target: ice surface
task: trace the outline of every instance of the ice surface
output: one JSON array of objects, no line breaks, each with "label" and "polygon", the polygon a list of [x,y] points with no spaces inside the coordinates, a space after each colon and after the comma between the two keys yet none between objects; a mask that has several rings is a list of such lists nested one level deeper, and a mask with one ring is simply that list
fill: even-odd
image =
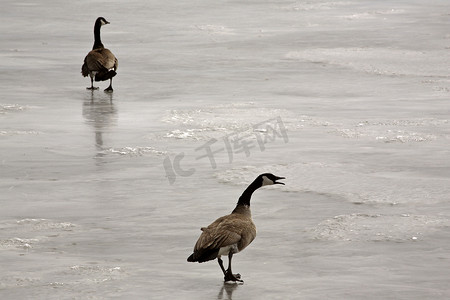
[{"label": "ice surface", "polygon": [[[449,299],[450,267],[450,162],[449,92],[450,2],[442,0],[376,1],[145,1],[15,1],[5,0],[1,4],[0,79],[0,299]],[[244,285],[225,284],[217,263],[194,264],[186,262],[202,227],[232,210],[243,189],[263,171],[286,177],[285,186],[264,187],[253,194],[252,211],[259,235],[251,245],[233,258],[233,271],[241,273]],[[119,59],[118,75],[113,79],[114,93],[103,93],[109,83],[99,82],[99,91],[86,91],[90,80],[81,76],[81,65],[93,42],[93,22],[100,15],[112,23],[102,28],[102,41]]]}]

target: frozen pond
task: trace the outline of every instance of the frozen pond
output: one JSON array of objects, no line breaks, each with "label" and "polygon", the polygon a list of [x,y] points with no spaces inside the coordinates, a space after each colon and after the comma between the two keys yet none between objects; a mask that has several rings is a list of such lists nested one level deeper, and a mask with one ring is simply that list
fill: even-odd
[{"label": "frozen pond", "polygon": [[[63,4],[59,1],[5,1],[1,3],[0,42],[0,205],[0,299],[429,299],[449,299],[450,257],[450,73],[450,4],[447,0],[341,1],[137,1],[79,1]],[[263,187],[252,196],[252,211],[259,235],[247,249],[233,258],[233,268],[246,282],[242,285],[226,285],[217,262],[195,264],[186,262],[203,227],[232,210],[244,188],[259,174],[266,172],[286,177],[285,186]],[[82,62],[93,43],[93,22],[100,15],[112,23],[102,28],[102,41],[119,59],[118,74],[113,81],[114,93],[103,92],[108,82],[97,83],[100,89],[93,92],[84,89],[91,83],[80,75]]]}]

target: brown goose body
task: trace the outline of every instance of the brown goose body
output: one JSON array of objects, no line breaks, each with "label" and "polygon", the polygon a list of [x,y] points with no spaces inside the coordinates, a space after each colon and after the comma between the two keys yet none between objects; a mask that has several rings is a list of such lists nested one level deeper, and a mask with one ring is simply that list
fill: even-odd
[{"label": "brown goose body", "polygon": [[239,212],[234,212],[228,215],[219,218],[207,227],[201,227],[202,233],[196,243],[192,257],[189,261],[207,262],[223,255],[228,255],[230,251],[234,254],[243,250],[256,238],[256,227],[251,217],[250,206],[243,206],[238,208]]},{"label": "brown goose body", "polygon": [[110,50],[104,47],[101,41],[100,34],[100,29],[102,25],[109,24],[104,18],[100,17],[96,20],[94,27],[94,43],[93,50],[90,51],[85,58],[82,67],[82,72],[81,72],[84,77],[90,76],[91,82],[91,86],[86,89],[98,89],[93,86],[93,81],[101,81],[110,80],[110,86],[104,91],[113,91],[112,84],[112,78],[117,74],[116,71],[118,67],[118,60]]},{"label": "brown goose body", "polygon": [[[215,259],[217,258],[223,273],[225,281],[242,281],[239,274],[233,274],[231,270],[231,260],[233,255],[245,249],[256,237],[256,227],[252,220],[250,206],[250,201],[252,193],[257,189],[265,185],[278,184],[284,184],[275,180],[283,179],[285,178],[275,176],[269,173],[265,173],[257,177],[254,182],[250,184],[240,197],[235,209],[228,215],[219,218],[212,223],[207,227],[201,227],[202,232],[195,245],[193,253],[188,257],[187,261],[200,263]],[[229,263],[227,271],[223,266],[222,255],[227,255],[229,259]]]},{"label": "brown goose body", "polygon": [[108,73],[108,71],[112,70],[116,71],[118,67],[118,60],[110,50],[105,48],[99,48],[90,51],[85,58],[84,63],[82,67],[82,73],[84,77],[86,77],[91,74],[95,77],[95,81],[101,81],[109,79],[109,78],[104,79],[99,75]]}]

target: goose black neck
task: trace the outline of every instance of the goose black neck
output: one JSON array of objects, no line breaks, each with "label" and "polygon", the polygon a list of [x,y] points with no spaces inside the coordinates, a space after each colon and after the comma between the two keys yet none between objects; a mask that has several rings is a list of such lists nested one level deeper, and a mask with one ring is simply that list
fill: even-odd
[{"label": "goose black neck", "polygon": [[94,44],[93,49],[104,48],[104,47],[101,41],[100,32],[101,24],[100,22],[96,22],[94,28]]},{"label": "goose black neck", "polygon": [[250,206],[250,203],[251,197],[254,191],[261,187],[261,184],[256,180],[250,184],[244,192],[243,192],[238,201],[237,206]]}]

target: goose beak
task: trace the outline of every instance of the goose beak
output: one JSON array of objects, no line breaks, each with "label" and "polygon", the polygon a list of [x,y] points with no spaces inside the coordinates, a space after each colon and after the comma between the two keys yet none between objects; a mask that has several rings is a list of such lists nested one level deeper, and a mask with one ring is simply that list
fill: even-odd
[{"label": "goose beak", "polygon": [[277,184],[286,185],[282,182],[278,182],[277,180],[285,179],[285,177],[276,177],[276,180],[275,178],[274,184]]}]

